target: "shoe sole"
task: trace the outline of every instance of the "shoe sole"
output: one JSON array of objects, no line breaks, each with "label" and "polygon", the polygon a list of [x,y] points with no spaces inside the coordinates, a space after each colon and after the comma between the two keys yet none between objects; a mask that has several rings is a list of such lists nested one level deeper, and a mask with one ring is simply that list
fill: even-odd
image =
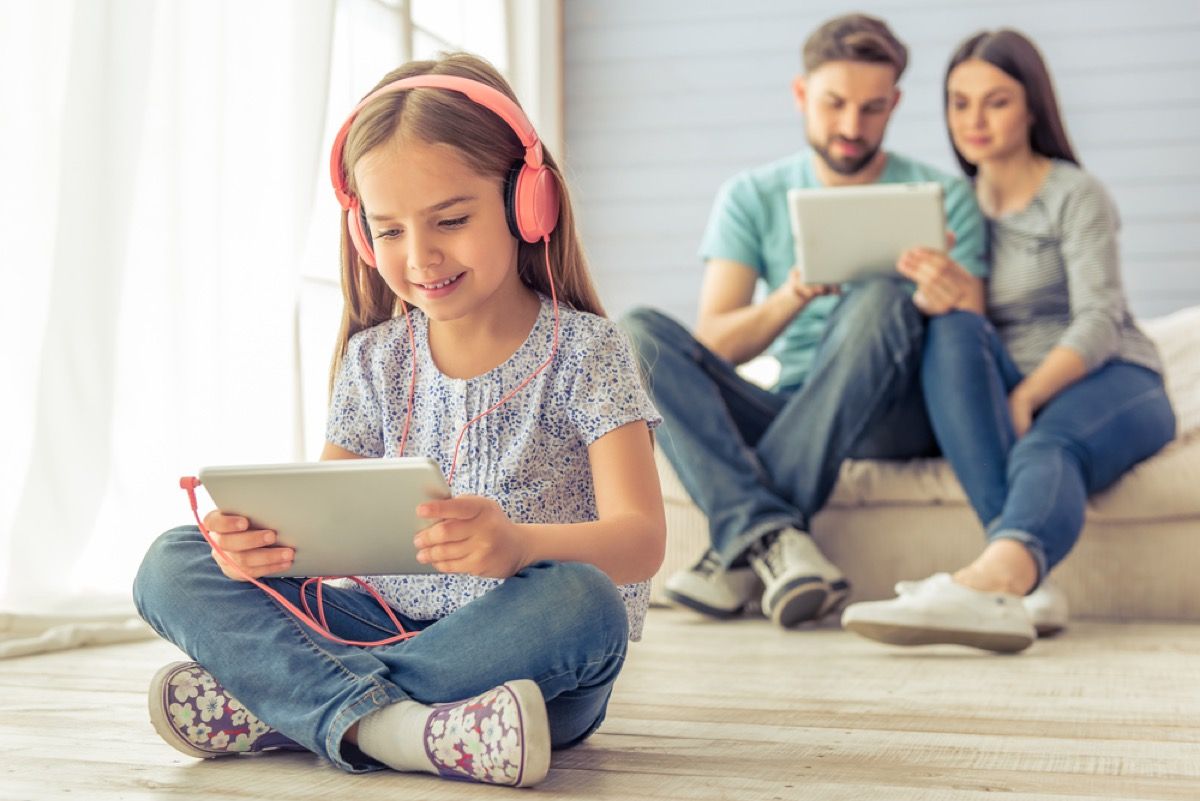
[{"label": "shoe sole", "polygon": [[673,603],[712,618],[725,620],[740,616],[745,612],[745,606],[741,606],[731,610],[723,609],[707,605],[691,597],[666,589],[665,594],[669,601]]},{"label": "shoe sole", "polygon": [[223,753],[206,751],[198,748],[184,737],[169,720],[170,690],[169,677],[182,668],[191,668],[192,662],[173,662],[159,669],[151,681],[148,696],[149,717],[154,729],[161,739],[183,754],[200,759],[208,759],[234,755],[233,752]]},{"label": "shoe sole", "polygon": [[851,586],[846,580],[841,579],[830,584],[830,590],[826,599],[817,614],[816,619],[822,620],[834,614],[840,614],[844,610],[851,593]]},{"label": "shoe sole", "polygon": [[889,644],[904,646],[936,644],[952,644],[963,645],[1000,653],[1015,653],[1027,649],[1035,639],[1027,635],[924,627],[913,627],[887,623],[877,623],[865,621],[851,621],[843,624],[844,628],[869,639]]},{"label": "shoe sole", "polygon": [[829,586],[822,578],[806,577],[795,581],[776,591],[770,599],[764,599],[764,606],[769,612],[769,616],[773,623],[783,628],[789,628],[817,618],[829,594]]},{"label": "shoe sole", "polygon": [[1065,629],[1065,625],[1061,624],[1043,624],[1035,626],[1038,638],[1048,638],[1056,636]]},{"label": "shoe sole", "polygon": [[515,787],[530,787],[545,779],[549,770],[551,750],[551,742],[547,711],[544,698],[538,685],[528,678],[504,683],[515,698],[520,716],[524,744],[521,769]]}]

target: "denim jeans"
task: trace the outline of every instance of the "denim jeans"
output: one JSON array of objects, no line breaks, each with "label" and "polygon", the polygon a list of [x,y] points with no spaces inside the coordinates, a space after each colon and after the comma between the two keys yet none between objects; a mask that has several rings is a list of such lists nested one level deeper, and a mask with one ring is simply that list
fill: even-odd
[{"label": "denim jeans", "polygon": [[789,525],[805,530],[827,501],[846,457],[900,459],[936,454],[936,445],[926,416],[918,378],[925,323],[902,282],[888,278],[851,284],[832,313],[805,384],[796,391],[768,391],[743,379],[731,364],[703,346],[679,324],[653,309],[634,309],[621,323],[630,335],[650,392],[665,422],[659,429],[659,443],[693,501],[709,518],[711,544],[726,567],[741,562],[745,551],[766,534]]},{"label": "denim jeans", "polygon": [[1014,539],[1026,545],[1039,567],[1039,582],[1073,547],[1083,526],[1087,496],[1108,487],[1136,463],[1156,453],[1174,437],[1175,419],[1160,376],[1148,368],[1121,361],[1110,361],[1054,396],[1035,416],[1030,430],[1019,439],[1015,435],[1007,395],[1023,378],[991,324],[976,313],[957,311],[929,321],[921,376],[930,418],[940,446],[991,539]]},{"label": "denim jeans", "polygon": [[[255,715],[295,741],[351,772],[378,770],[382,766],[342,740],[347,730],[364,716],[399,700],[410,699],[426,704],[462,700],[509,680],[528,678],[537,682],[547,703],[552,745],[557,748],[579,743],[599,727],[627,649],[627,615],[619,592],[608,576],[589,564],[540,562],[522,570],[494,590],[438,621],[416,621],[397,614],[407,630],[421,630],[417,637],[384,647],[345,646],[319,636],[254,585],[221,574],[198,528],[191,526],[169,530],[152,545],[134,582],[134,599],[141,615],[158,632],[204,666]],[[329,629],[345,640],[373,641],[397,633],[373,597],[354,590],[326,587],[323,595]],[[272,578],[264,581],[296,605],[302,580]],[[310,606],[314,608],[315,590],[309,588]]]}]

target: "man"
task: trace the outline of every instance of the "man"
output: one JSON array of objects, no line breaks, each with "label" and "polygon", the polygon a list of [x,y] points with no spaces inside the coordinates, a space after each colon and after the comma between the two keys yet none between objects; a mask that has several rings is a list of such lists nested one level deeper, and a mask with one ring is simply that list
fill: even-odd
[{"label": "man", "polygon": [[[666,420],[658,440],[690,495],[709,518],[711,547],[693,567],[670,577],[665,588],[673,601],[717,618],[739,614],[763,584],[762,611],[778,625],[788,627],[829,614],[842,605],[850,590],[840,570],[823,556],[807,532],[813,517],[827,501],[845,458],[912,458],[937,452],[921,397],[918,374],[925,316],[963,307],[982,313],[986,231],[970,187],[964,180],[881,149],[885,128],[901,94],[896,85],[907,64],[907,49],[881,20],[856,14],[829,20],[810,36],[803,49],[804,74],[793,79],[793,95],[804,117],[809,150],[736,176],[721,188],[699,250],[706,265],[695,337],[667,316],[646,307],[632,311],[623,322],[632,337],[655,402]],[[793,264],[794,249],[785,195],[790,188],[938,180],[942,184],[949,227],[955,237],[951,255],[925,250],[911,251],[898,263],[898,275],[835,287],[808,285]],[[769,349],[782,364],[778,385],[767,391],[741,378],[734,367]],[[760,279],[769,291],[759,303],[753,298]]]}]

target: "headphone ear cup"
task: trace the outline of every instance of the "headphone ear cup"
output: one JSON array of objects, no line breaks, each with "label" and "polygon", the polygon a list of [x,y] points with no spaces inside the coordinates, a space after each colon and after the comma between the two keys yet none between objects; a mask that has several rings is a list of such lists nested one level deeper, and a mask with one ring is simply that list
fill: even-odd
[{"label": "headphone ear cup", "polygon": [[357,199],[353,199],[350,207],[347,211],[347,226],[351,240],[360,259],[370,267],[376,267],[372,241],[367,223],[365,209],[362,208]]},{"label": "headphone ear cup", "polygon": [[528,243],[536,243],[548,236],[556,227],[560,209],[560,194],[557,180],[553,172],[544,166],[535,168],[529,166],[523,161],[517,161],[510,169],[505,182],[505,212],[510,231],[516,237]]}]

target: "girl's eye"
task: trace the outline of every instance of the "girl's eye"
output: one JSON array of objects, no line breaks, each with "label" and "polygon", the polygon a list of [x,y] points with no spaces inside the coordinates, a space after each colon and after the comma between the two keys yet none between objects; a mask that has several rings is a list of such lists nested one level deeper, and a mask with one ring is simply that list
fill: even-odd
[{"label": "girl's eye", "polygon": [[1009,102],[1007,98],[995,100],[990,104],[992,108],[1003,108],[1007,106]]},{"label": "girl's eye", "polygon": [[459,228],[466,224],[470,216],[463,216],[461,217],[447,220],[443,220],[440,225],[447,228]]},{"label": "girl's eye", "polygon": [[376,232],[373,236],[373,238],[380,239],[392,239],[398,237],[401,233],[399,229],[392,228],[394,229],[387,229]]}]

